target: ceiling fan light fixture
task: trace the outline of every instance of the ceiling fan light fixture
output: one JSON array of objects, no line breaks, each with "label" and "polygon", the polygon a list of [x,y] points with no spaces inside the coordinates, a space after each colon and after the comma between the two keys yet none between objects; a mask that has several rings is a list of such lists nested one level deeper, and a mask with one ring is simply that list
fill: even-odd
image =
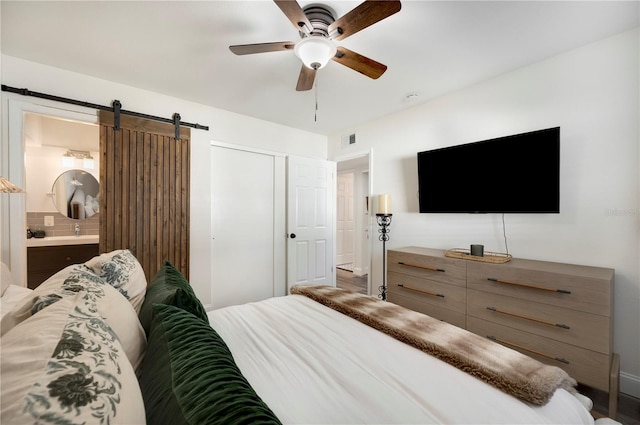
[{"label": "ceiling fan light fixture", "polygon": [[336,53],[336,47],[330,39],[322,36],[308,36],[299,41],[294,47],[294,51],[297,57],[301,59],[304,65],[312,69],[319,69],[325,66]]}]

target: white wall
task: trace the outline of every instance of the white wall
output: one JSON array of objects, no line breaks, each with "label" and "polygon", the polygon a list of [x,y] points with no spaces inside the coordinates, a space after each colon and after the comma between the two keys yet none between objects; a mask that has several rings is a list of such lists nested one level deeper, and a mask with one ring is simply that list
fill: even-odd
[{"label": "white wall", "polygon": [[[352,150],[375,149],[372,171],[373,194],[390,193],[393,198],[393,219],[388,248],[414,245],[444,249],[468,247],[470,243],[484,244],[487,251],[505,252],[500,214],[418,214],[416,152],[556,126],[561,126],[561,214],[506,214],[506,224],[509,252],[515,257],[607,267],[616,269],[615,284],[614,348],[621,355],[622,391],[640,396],[640,354],[639,197],[639,63],[638,29],[569,52],[353,129],[345,130],[344,134],[356,131],[358,144],[342,148],[339,133],[329,139],[329,159],[349,154]],[[374,248],[373,288],[381,283],[381,242],[375,241]]]},{"label": "white wall", "polygon": [[[210,144],[212,140],[302,156],[327,159],[327,137],[244,116],[171,97],[35,63],[4,55],[2,59],[2,84],[108,106],[114,99],[121,100],[123,109],[170,118],[176,112],[180,113],[183,121],[210,126],[210,131],[192,129],[191,154],[191,256],[190,281],[196,293],[204,304],[211,304],[211,272],[210,267],[211,245]],[[9,140],[7,129],[7,107],[3,107],[2,153],[3,157],[21,141]],[[24,163],[19,161],[10,164],[4,160],[0,160],[0,173],[4,176],[23,175]],[[6,106],[7,99],[17,99],[27,102],[50,105],[56,103],[2,92],[2,103]],[[2,245],[3,260],[11,251],[13,242],[5,237]],[[3,209],[2,234],[6,235],[4,226],[9,222]],[[10,202],[24,202],[24,196],[14,196]],[[75,110],[72,105],[58,104],[61,108]]]}]

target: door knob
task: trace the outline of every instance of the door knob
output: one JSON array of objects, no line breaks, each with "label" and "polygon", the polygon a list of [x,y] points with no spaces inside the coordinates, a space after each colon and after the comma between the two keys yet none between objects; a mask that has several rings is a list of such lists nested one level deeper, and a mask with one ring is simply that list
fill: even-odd
[{"label": "door knob", "polygon": [[295,239],[296,238],[296,234],[295,233],[291,233],[290,236],[291,239]]}]

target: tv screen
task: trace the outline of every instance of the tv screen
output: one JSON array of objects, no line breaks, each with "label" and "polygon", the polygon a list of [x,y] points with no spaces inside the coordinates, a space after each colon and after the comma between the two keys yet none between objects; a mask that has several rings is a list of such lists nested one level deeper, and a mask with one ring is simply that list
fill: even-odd
[{"label": "tv screen", "polygon": [[450,147],[421,152],[417,153],[419,193],[419,208],[421,213],[559,213],[560,153],[560,127],[530,132]]}]

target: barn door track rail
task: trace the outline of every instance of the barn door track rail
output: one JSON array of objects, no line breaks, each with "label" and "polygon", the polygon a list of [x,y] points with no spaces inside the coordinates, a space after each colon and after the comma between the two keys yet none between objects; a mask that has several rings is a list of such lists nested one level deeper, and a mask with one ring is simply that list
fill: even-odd
[{"label": "barn door track rail", "polygon": [[180,140],[180,126],[209,131],[209,126],[185,122],[181,120],[180,114],[174,113],[172,118],[165,118],[132,111],[125,110],[121,109],[122,103],[118,100],[113,100],[112,106],[106,106],[78,100],[32,91],[28,89],[11,87],[3,84],[1,87],[3,91],[20,94],[21,95],[56,101],[85,107],[114,112],[114,130],[120,130],[120,114],[127,115],[172,124],[175,128],[175,138]]}]

